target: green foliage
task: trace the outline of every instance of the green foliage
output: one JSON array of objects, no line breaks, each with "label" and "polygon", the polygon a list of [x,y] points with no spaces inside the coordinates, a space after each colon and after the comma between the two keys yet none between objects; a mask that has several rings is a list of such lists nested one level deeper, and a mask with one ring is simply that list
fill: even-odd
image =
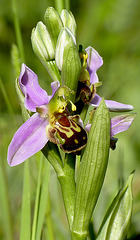
[{"label": "green foliage", "polygon": [[132,186],[133,174],[131,174],[129,178],[126,182],[125,184],[118,193],[111,204],[106,214],[102,224],[99,231],[97,238],[97,240],[105,240],[110,239],[115,240],[113,239],[121,240],[125,239],[127,235],[128,228],[130,224],[130,221],[132,213],[132,204],[133,200],[132,191]]}]

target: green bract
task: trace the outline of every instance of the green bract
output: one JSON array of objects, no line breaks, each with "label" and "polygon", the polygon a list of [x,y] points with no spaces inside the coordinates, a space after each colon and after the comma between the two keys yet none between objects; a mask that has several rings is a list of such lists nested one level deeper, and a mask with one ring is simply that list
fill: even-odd
[{"label": "green bract", "polygon": [[71,96],[71,100],[75,103],[76,91],[78,83],[79,76],[81,69],[81,64],[78,51],[76,46],[73,42],[69,42],[66,46],[64,50],[63,59],[62,71],[61,72],[62,84],[66,85],[69,88],[74,91],[75,94]]},{"label": "green bract", "polygon": [[86,239],[87,234],[89,225],[93,211],[97,201],[104,179],[107,166],[108,160],[110,141],[110,121],[108,108],[107,108],[103,99],[100,104],[96,111],[88,137],[88,141],[82,157],[81,163],[78,174],[77,178],[76,195],[75,212],[73,226],[73,235],[82,237],[79,239]]},{"label": "green bract", "polygon": [[121,240],[126,239],[126,236],[127,232],[130,222],[132,211],[132,204],[133,200],[132,191],[132,185],[133,175],[135,174],[132,173],[128,179],[125,184],[114,199],[107,212],[104,219],[99,231],[98,235],[97,240]]}]

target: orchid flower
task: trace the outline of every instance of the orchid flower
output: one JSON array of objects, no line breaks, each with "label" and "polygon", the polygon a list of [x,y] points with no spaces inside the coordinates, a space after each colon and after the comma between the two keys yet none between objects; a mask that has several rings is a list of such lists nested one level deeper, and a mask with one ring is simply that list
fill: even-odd
[{"label": "orchid flower", "polygon": [[[50,97],[46,91],[39,86],[38,79],[37,75],[30,69],[24,64],[22,64],[21,71],[19,78],[19,82],[20,88],[25,97],[25,102],[24,102],[26,109],[34,113],[17,131],[14,136],[9,146],[8,153],[8,162],[10,166],[18,165],[42,149],[46,144],[49,140],[60,145],[65,152],[71,152],[78,151],[84,147],[86,143],[86,131],[82,128],[77,116],[69,117],[66,110],[67,102],[64,97],[64,95],[68,95],[72,91],[65,86],[60,87],[59,82],[51,82],[52,91],[52,95]],[[68,140],[68,134],[73,136],[73,131],[76,131],[76,128],[78,128],[79,135],[81,132],[84,139],[84,143],[80,143],[80,147],[77,143],[77,148],[74,141],[74,148],[72,150],[73,145],[71,141],[69,145],[64,138],[65,133]],[[64,127],[63,128],[63,136],[62,138],[60,128]],[[71,103],[74,110],[74,104]],[[70,147],[71,149],[66,149]],[[69,127],[72,125],[72,128]]]},{"label": "orchid flower", "polygon": [[[97,108],[101,100],[101,98],[96,92],[96,86],[100,85],[99,82],[99,80],[96,71],[103,65],[103,61],[102,58],[95,49],[89,46],[89,47],[85,49],[87,54],[87,69],[89,73],[90,77],[89,75],[90,81],[90,85],[93,85],[94,87],[94,93],[92,97],[92,99],[90,99],[89,104],[96,108]],[[105,102],[110,111],[116,112],[114,111],[116,111],[120,112],[133,110],[133,106],[131,105],[123,104],[115,101],[109,100],[105,100]]]}]

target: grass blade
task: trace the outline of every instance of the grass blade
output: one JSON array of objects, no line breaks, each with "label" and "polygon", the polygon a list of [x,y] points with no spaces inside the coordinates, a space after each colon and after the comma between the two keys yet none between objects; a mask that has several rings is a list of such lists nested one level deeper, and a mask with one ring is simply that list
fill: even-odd
[{"label": "grass blade", "polygon": [[34,211],[34,215],[32,229],[32,240],[35,240],[36,234],[37,221],[38,217],[39,206],[40,194],[41,187],[42,173],[42,161],[43,155],[41,155],[39,163],[39,167],[38,180],[36,193],[35,206]]},{"label": "grass blade", "polygon": [[5,88],[3,82],[1,78],[0,79],[0,88],[2,92],[2,94],[6,103],[9,114],[10,116],[11,114],[11,117],[15,124],[16,122],[13,109],[11,103],[9,99]]},{"label": "grass blade", "polygon": [[22,206],[21,222],[20,239],[21,240],[30,240],[31,231],[30,227],[31,225],[31,221],[30,204],[30,179],[29,164],[27,160],[24,164],[24,168],[23,185],[23,189]]},{"label": "grass blade", "polygon": [[8,192],[8,188],[6,180],[6,178],[3,166],[2,165],[1,163],[0,165],[0,199],[1,211],[3,223],[3,231],[5,234],[5,239],[12,240],[13,240],[12,224],[11,217],[10,207],[9,200]]},{"label": "grass blade", "polygon": [[45,159],[44,163],[45,161],[44,175],[43,177],[41,190],[40,197],[39,209],[38,216],[37,228],[36,235],[36,240],[40,240],[41,236],[41,234],[43,226],[44,219],[46,211],[47,202],[48,196],[49,184],[50,170],[50,166],[49,162]]}]

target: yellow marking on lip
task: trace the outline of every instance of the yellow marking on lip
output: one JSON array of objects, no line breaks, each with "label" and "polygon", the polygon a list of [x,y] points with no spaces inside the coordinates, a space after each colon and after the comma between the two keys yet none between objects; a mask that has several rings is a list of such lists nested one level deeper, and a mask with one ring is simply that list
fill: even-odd
[{"label": "yellow marking on lip", "polygon": [[77,145],[78,144],[78,140],[76,139],[74,139],[74,141]]},{"label": "yellow marking on lip", "polygon": [[[62,127],[58,122],[52,126],[54,127],[59,131],[60,131],[65,134],[67,134],[65,135],[69,138],[74,134],[74,130],[77,132],[81,132],[81,128],[78,126],[76,122],[69,119],[70,123],[70,127],[63,127],[65,126]],[[71,123],[75,122],[74,123],[74,124]],[[75,125],[77,126],[74,126]]]}]

